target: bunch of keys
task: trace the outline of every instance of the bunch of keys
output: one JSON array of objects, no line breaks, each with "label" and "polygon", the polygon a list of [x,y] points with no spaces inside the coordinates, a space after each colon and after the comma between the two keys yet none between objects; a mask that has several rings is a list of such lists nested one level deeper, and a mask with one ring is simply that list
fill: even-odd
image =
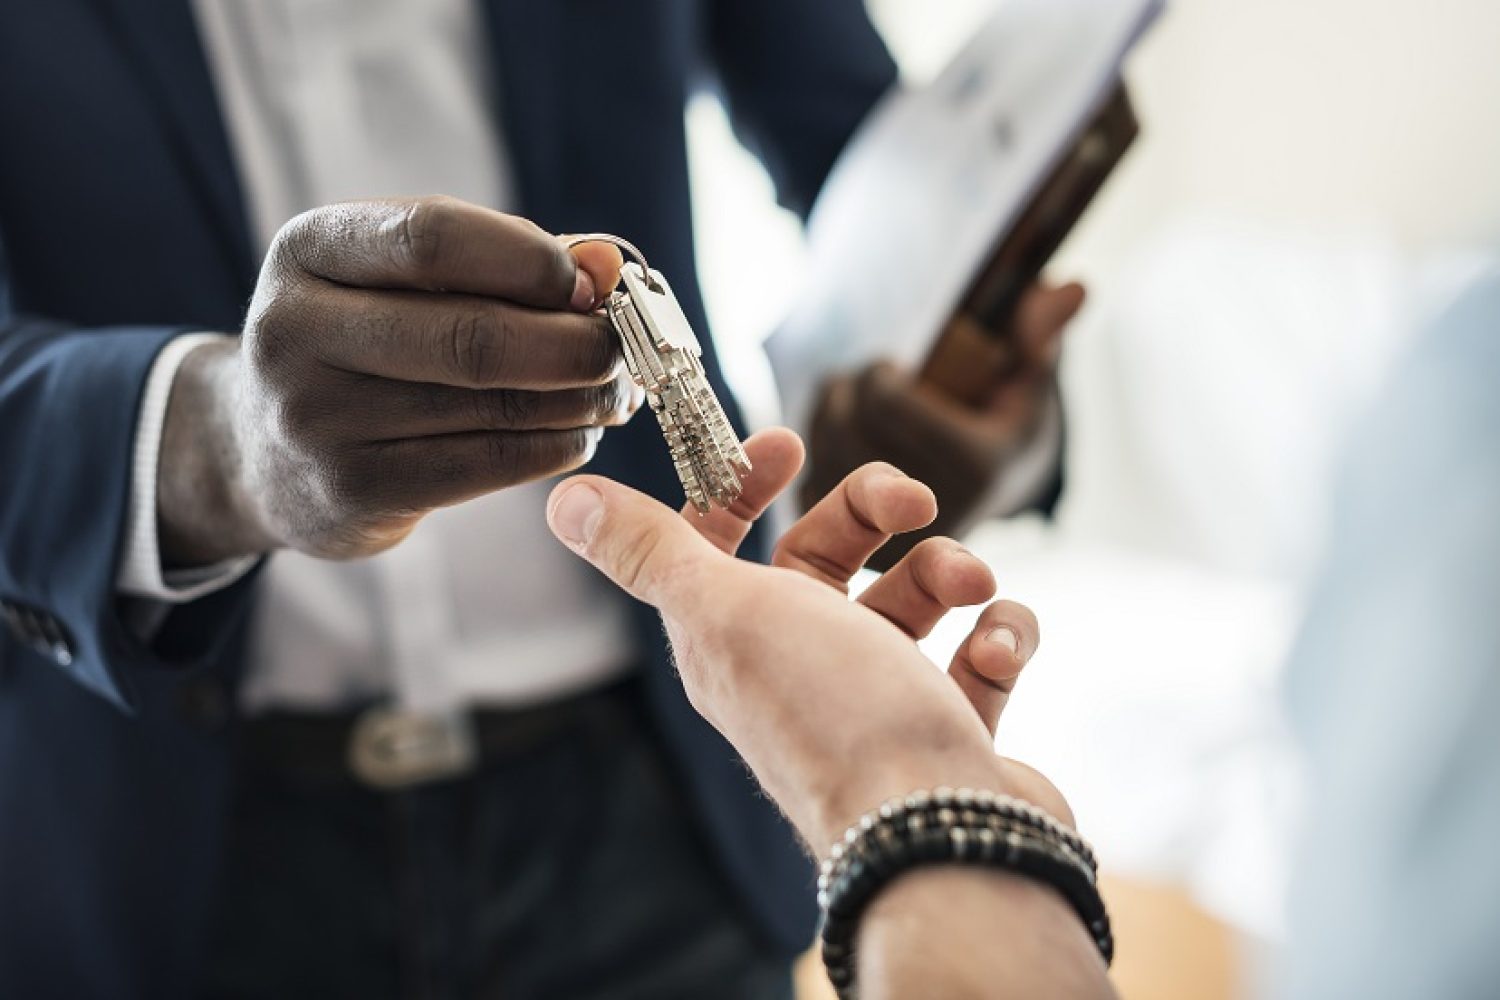
[{"label": "bunch of keys", "polygon": [[673,464],[689,501],[701,513],[707,513],[714,504],[726,509],[743,494],[742,477],[751,472],[751,464],[708,380],[701,361],[701,346],[663,275],[651,269],[640,251],[628,241],[608,234],[589,234],[568,238],[568,247],[591,241],[615,244],[632,259],[623,266],[620,286],[606,302],[607,315],[621,339],[627,367],[634,382],[643,389],[667,441]]}]

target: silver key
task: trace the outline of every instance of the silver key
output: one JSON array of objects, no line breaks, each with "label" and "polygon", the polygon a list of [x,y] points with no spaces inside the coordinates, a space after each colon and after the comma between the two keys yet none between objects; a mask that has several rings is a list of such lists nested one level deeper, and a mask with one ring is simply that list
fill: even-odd
[{"label": "silver key", "polygon": [[629,373],[644,392],[665,436],[675,468],[689,500],[700,513],[707,513],[713,504],[726,508],[743,494],[743,477],[751,471],[751,464],[709,382],[701,362],[701,347],[664,276],[649,268],[641,254],[628,242],[602,233],[570,239],[569,245],[594,241],[612,242],[640,262],[624,264],[621,285],[606,303],[607,314],[621,339]]}]

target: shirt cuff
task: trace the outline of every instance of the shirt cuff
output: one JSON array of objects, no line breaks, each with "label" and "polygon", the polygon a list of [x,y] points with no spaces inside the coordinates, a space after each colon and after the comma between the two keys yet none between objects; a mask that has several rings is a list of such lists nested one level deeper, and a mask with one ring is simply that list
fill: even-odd
[{"label": "shirt cuff", "polygon": [[213,333],[183,334],[164,346],[150,369],[138,412],[123,550],[115,585],[120,595],[177,604],[190,602],[233,584],[254,566],[258,558],[252,556],[207,566],[163,571],[159,545],[157,513],[157,475],[162,434],[171,392],[179,368],[189,353],[201,346],[232,338]]}]

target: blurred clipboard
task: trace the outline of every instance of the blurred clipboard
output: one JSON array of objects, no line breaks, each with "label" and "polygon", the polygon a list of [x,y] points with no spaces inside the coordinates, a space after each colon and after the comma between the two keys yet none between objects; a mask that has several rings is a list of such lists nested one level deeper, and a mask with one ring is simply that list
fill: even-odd
[{"label": "blurred clipboard", "polygon": [[1162,10],[1163,0],[1001,0],[996,10],[934,81],[920,88],[895,90],[876,107],[836,164],[809,223],[810,268],[791,315],[766,345],[790,424],[806,427],[819,385],[829,375],[884,357],[915,371],[957,398],[975,401],[1004,367],[1008,350],[1003,335],[1018,298],[1056,249],[1136,135],[1137,124],[1121,81],[1122,60]]}]

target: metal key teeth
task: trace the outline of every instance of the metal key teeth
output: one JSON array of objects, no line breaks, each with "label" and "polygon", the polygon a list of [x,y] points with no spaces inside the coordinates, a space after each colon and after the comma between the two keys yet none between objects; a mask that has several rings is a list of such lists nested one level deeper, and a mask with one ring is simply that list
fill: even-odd
[{"label": "metal key teeth", "polygon": [[743,476],[751,471],[750,462],[709,381],[696,352],[657,343],[629,294],[616,293],[607,304],[607,313],[621,340],[630,376],[644,391],[665,437],[671,459],[689,502],[701,513],[707,513],[714,504],[728,508],[743,492]]},{"label": "metal key teeth", "polygon": [[721,477],[718,472],[708,443],[699,432],[698,414],[688,411],[679,422],[680,473],[686,467],[687,474],[682,478],[693,483],[690,498],[701,512],[707,512],[711,501],[721,503],[732,502],[732,498],[726,498]]},{"label": "metal key teeth", "polygon": [[670,415],[664,429],[668,431],[668,442],[678,474],[690,499],[698,510],[706,513],[711,501],[725,503],[724,489],[704,440],[697,432],[696,417],[679,403],[675,417]]},{"label": "metal key teeth", "polygon": [[705,510],[707,505],[708,493],[707,481],[701,473],[699,463],[695,461],[692,444],[687,434],[677,425],[663,421],[663,429],[666,434],[670,455],[679,478],[689,498],[698,509]]},{"label": "metal key teeth", "polygon": [[704,384],[699,391],[701,407],[705,413],[707,426],[717,448],[723,456],[726,464],[737,467],[740,472],[747,474],[750,470],[750,463],[744,449],[717,400],[708,386]]},{"label": "metal key teeth", "polygon": [[670,455],[679,478],[689,499],[698,510],[707,511],[712,493],[710,481],[698,457],[699,449],[696,445],[690,426],[690,415],[683,414],[680,400],[672,405],[665,405],[657,411],[658,420],[666,438]]},{"label": "metal key teeth", "polygon": [[690,500],[698,510],[706,512],[713,502],[726,507],[740,495],[742,484],[734,466],[748,464],[723,412],[707,383],[697,374],[698,366],[691,364],[653,401],[653,407],[664,432],[675,468]]},{"label": "metal key teeth", "polygon": [[748,460],[730,426],[727,417],[706,382],[702,382],[688,398],[694,412],[694,432],[701,457],[705,464],[711,492],[715,499],[723,505],[731,504],[742,492],[741,472],[748,472]]}]

